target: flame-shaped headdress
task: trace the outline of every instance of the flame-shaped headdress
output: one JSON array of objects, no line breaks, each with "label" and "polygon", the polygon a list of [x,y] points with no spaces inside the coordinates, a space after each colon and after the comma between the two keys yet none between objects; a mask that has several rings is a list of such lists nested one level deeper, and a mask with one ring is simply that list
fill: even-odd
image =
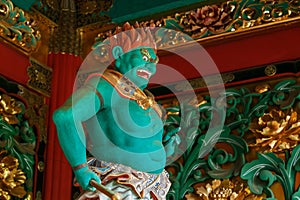
[{"label": "flame-shaped headdress", "polygon": [[149,27],[146,28],[140,27],[138,23],[133,26],[127,22],[121,27],[116,27],[114,32],[111,31],[98,35],[98,37],[101,40],[93,46],[94,51],[94,55],[98,57],[98,61],[99,60],[103,62],[108,61],[112,62],[113,58],[111,54],[112,50],[115,46],[120,46],[123,50],[124,53],[128,52],[131,50],[140,46],[144,46],[152,48],[156,51],[156,44],[153,38],[151,31]]}]

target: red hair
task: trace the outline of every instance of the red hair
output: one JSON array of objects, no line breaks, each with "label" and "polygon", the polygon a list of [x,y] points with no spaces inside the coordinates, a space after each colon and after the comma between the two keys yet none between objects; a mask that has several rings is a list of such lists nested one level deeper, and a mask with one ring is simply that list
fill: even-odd
[{"label": "red hair", "polygon": [[150,28],[146,28],[140,27],[138,23],[137,23],[133,26],[127,22],[121,27],[117,26],[113,33],[112,31],[111,31],[98,35],[98,38],[102,38],[103,41],[100,41],[94,48],[95,52],[97,55],[98,59],[102,59],[100,57],[107,61],[108,60],[113,61],[114,60],[111,53],[113,48],[116,46],[120,46],[122,49],[124,53],[125,53],[131,50],[140,46],[144,46],[149,47],[155,50],[156,52],[156,44],[153,38]]}]

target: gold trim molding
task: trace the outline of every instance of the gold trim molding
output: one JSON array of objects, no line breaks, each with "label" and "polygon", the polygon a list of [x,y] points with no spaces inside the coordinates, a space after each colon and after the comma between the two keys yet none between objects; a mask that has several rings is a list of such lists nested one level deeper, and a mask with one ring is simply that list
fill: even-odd
[{"label": "gold trim molding", "polygon": [[184,81],[176,83],[174,87],[176,92],[188,91],[188,90],[190,87],[195,88],[204,88],[208,86],[206,85],[214,85],[221,84],[220,82],[221,79],[223,82],[222,84],[225,84],[233,82],[235,79],[235,75],[232,73],[223,73],[225,74],[218,75],[214,75],[210,76],[205,79],[201,78],[192,79],[187,82],[188,81]]}]

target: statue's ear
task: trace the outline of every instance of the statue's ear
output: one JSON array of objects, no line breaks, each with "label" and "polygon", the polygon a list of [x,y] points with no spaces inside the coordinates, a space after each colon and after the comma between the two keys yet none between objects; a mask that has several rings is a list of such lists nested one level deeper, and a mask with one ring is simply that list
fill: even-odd
[{"label": "statue's ear", "polygon": [[112,54],[115,60],[117,59],[124,53],[121,46],[115,46],[114,48],[113,46],[112,53]]}]

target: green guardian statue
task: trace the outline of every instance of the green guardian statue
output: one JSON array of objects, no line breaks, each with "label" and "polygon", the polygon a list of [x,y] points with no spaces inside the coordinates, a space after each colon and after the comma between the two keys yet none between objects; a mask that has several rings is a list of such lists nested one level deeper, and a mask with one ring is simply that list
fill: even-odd
[{"label": "green guardian statue", "polygon": [[[102,193],[95,190],[89,181],[93,180],[121,193],[124,199],[165,199],[171,183],[168,178],[168,173],[164,170],[167,156],[172,153],[179,138],[175,135],[169,138],[168,144],[175,144],[164,146],[163,142],[165,113],[162,107],[156,103],[152,95],[145,89],[151,77],[155,74],[158,61],[156,53],[156,47],[149,29],[135,29],[127,23],[125,30],[103,41],[108,47],[108,54],[113,61],[113,68],[90,74],[82,86],[73,93],[62,106],[55,111],[53,118],[57,128],[59,141],[67,159],[72,167],[77,181],[86,192],[79,199],[84,199],[98,196],[101,200],[107,198]],[[94,158],[87,158],[87,150],[92,154]]]}]

